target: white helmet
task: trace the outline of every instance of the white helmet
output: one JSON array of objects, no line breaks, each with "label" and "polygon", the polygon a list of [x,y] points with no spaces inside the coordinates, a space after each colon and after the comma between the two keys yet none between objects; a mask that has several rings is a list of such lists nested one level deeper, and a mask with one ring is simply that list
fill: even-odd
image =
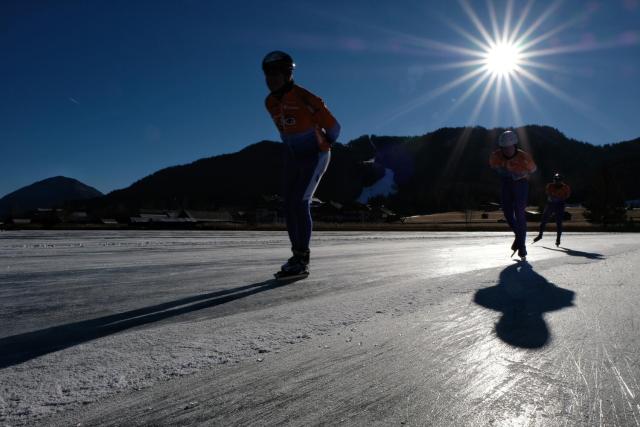
[{"label": "white helmet", "polygon": [[518,143],[518,139],[517,135],[513,131],[507,130],[500,135],[498,141],[498,145],[501,147],[506,147],[515,145]]}]

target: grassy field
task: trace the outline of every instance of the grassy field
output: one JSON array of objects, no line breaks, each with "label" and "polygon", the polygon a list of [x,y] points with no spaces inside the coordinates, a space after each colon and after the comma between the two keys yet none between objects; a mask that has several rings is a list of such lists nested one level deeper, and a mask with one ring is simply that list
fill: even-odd
[{"label": "grassy field", "polygon": [[[404,225],[432,227],[436,229],[440,227],[447,229],[464,230],[464,229],[475,230],[508,230],[508,226],[503,222],[504,218],[501,211],[486,212],[480,211],[471,211],[461,212],[450,212],[409,217],[405,219]],[[563,227],[568,231],[597,231],[603,228],[601,225],[588,222],[584,215],[585,209],[582,207],[569,207],[565,210],[571,214],[571,219],[564,222]],[[627,212],[627,217],[634,220],[636,222],[640,222],[640,209],[636,209]],[[537,230],[539,226],[539,221],[528,222],[528,230]],[[555,222],[548,222],[546,229],[548,231],[555,231],[556,227]],[[526,211],[535,212],[539,210],[535,207],[528,207]]]}]

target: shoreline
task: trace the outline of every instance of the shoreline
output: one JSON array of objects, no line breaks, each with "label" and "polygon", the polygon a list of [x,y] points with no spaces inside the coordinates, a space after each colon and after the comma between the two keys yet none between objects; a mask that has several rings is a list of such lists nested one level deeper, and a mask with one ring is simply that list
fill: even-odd
[{"label": "shoreline", "polygon": [[[223,231],[286,231],[286,226],[282,224],[257,224],[253,225],[233,223],[205,223],[179,226],[163,224],[150,224],[145,226],[85,224],[63,224],[52,226],[47,226],[38,224],[20,225],[4,224],[2,231],[57,230],[63,231],[78,230],[94,231],[99,230],[146,230],[151,231],[156,230]],[[484,231],[509,232],[509,228],[505,223],[465,222],[430,223],[331,223],[315,222],[313,231],[390,231],[394,232],[405,231],[409,232],[426,231],[458,232],[463,231],[475,232]],[[564,232],[640,232],[640,227],[626,224],[604,226],[599,224],[580,223],[574,224],[564,223]],[[538,232],[539,222],[530,222],[527,226],[527,232]],[[555,224],[548,224],[545,233],[555,233]]]}]

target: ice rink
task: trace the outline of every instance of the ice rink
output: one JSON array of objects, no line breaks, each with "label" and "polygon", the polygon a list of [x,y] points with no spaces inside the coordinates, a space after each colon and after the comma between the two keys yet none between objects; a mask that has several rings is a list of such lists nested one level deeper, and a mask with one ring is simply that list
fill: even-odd
[{"label": "ice rink", "polygon": [[554,247],[554,232],[529,248],[528,264],[510,259],[511,233],[319,232],[313,235],[310,278],[292,283],[274,283],[271,276],[290,255],[285,232],[107,231],[14,231],[0,233],[0,425],[158,425],[304,425],[345,423],[349,425],[640,425],[640,234],[566,233],[560,248]]}]

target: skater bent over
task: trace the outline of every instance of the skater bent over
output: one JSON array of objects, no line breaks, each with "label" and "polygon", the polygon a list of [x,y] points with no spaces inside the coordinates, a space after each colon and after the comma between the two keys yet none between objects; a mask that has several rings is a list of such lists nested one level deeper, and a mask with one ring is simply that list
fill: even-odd
[{"label": "skater bent over", "polygon": [[501,205],[506,220],[515,235],[515,239],[511,247],[512,251],[524,260],[527,254],[526,245],[526,224],[525,210],[528,198],[528,175],[536,171],[537,167],[530,155],[517,147],[518,141],[517,135],[511,131],[505,131],[499,136],[498,143],[500,148],[492,153],[490,157],[490,166],[500,175],[501,185]]},{"label": "skater bent over", "polygon": [[261,64],[270,93],[265,100],[266,107],[280,133],[284,148],[284,202],[286,223],[293,255],[282,267],[280,272],[276,273],[276,278],[303,277],[307,275],[310,256],[309,246],[312,230],[312,221],[310,209],[310,202],[323,174],[327,170],[331,155],[331,147],[338,137],[340,130],[340,126],[322,100],[310,92],[294,83],[293,72],[295,65],[290,55],[280,51],[273,51],[266,55]]},{"label": "skater bent over", "polygon": [[537,235],[533,241],[534,243],[542,239],[545,228],[551,214],[555,215],[557,236],[556,237],[556,246],[560,245],[563,228],[563,223],[565,208],[565,201],[569,198],[571,191],[570,186],[563,182],[562,176],[558,173],[556,173],[553,178],[553,182],[546,185],[546,191],[548,202],[545,207],[540,225],[538,237]]}]

